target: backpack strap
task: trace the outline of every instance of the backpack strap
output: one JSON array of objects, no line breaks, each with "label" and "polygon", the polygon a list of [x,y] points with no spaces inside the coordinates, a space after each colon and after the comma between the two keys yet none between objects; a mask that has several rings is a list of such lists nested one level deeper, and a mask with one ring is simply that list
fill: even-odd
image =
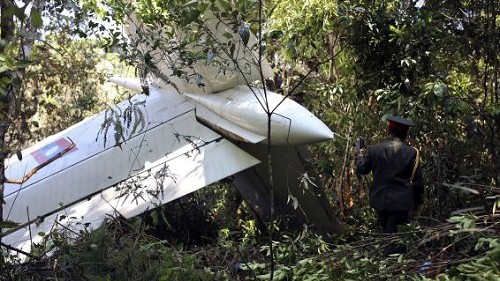
[{"label": "backpack strap", "polygon": [[414,177],[416,172],[419,165],[420,159],[420,152],[417,148],[413,147],[412,147],[416,152],[416,157],[415,162],[413,166],[412,172],[410,180],[410,183],[413,182]]}]

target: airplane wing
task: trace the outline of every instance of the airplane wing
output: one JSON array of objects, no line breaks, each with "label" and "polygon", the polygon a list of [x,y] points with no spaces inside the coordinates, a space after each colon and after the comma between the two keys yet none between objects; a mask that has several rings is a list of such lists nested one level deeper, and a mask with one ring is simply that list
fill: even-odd
[{"label": "airplane wing", "polygon": [[[49,138],[22,152],[24,160],[20,161],[14,156],[6,162],[6,177],[10,180],[22,178],[29,172],[51,159],[55,159],[22,184],[5,184],[5,196],[4,219],[24,224],[26,226],[14,232],[5,232],[2,241],[15,247],[29,251],[30,244],[41,239],[36,233],[47,233],[54,228],[82,227],[91,222],[91,228],[97,228],[108,215],[120,215],[128,218],[187,194],[254,165],[259,161],[196,120],[194,103],[180,96],[173,90],[160,92],[152,87],[149,98],[141,95],[132,100],[121,103],[114,109],[83,121]],[[65,153],[61,152],[73,143],[74,147]],[[123,139],[116,138],[117,130],[123,134]],[[127,111],[132,104],[136,111]],[[111,187],[125,180],[125,184]],[[109,124],[109,129],[104,128],[102,124]],[[101,127],[101,134],[97,134]]]}]

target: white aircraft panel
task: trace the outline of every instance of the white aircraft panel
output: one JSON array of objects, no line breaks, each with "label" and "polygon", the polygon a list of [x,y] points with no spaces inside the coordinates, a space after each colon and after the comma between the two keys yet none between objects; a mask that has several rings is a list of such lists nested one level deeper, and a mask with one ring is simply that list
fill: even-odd
[{"label": "white aircraft panel", "polygon": [[[40,232],[47,233],[54,228],[64,231],[83,229],[85,223],[90,223],[90,228],[95,230],[110,215],[121,215],[127,218],[135,216],[143,212],[181,197],[228,176],[248,168],[260,162],[225,139],[204,144],[200,147],[194,148],[189,144],[181,148],[187,152],[180,154],[172,154],[161,159],[152,165],[151,171],[145,171],[137,176],[146,178],[141,182],[141,188],[136,192],[142,192],[144,198],[135,200],[133,196],[121,197],[123,190],[109,188],[89,199],[68,207],[64,210],[46,217],[39,225],[31,224],[31,241],[29,228],[26,227],[4,237],[2,242],[29,252],[31,242],[39,243],[43,237],[36,235]],[[164,167],[168,167],[168,176],[160,178],[154,175]],[[153,192],[163,190],[163,194],[157,197],[149,195],[147,191]],[[60,219],[61,215],[65,215],[64,219]]]},{"label": "white aircraft panel", "polygon": [[196,115],[199,120],[208,125],[213,129],[222,134],[234,140],[238,140],[253,143],[257,143],[262,141],[266,139],[266,136],[260,135],[247,130],[242,128],[231,122],[219,116],[203,106],[198,105],[196,111]]},{"label": "white aircraft panel", "polygon": [[[122,148],[116,146],[104,150],[99,153],[65,168],[33,183],[28,187],[5,197],[6,204],[5,209],[7,219],[20,223],[28,221],[26,207],[31,217],[43,215],[59,207],[60,203],[67,204],[122,181],[123,180],[150,166],[160,160],[166,160],[165,156],[176,157],[208,142],[217,140],[220,136],[197,122],[194,115],[194,111],[190,111],[170,121],[155,127],[140,135],[136,136],[122,144]],[[40,201],[33,205],[33,198],[37,198]],[[40,187],[46,190],[40,192]],[[65,155],[59,160],[64,160]],[[50,164],[47,168],[56,162]]]},{"label": "white aircraft panel", "polygon": [[294,101],[276,93],[267,91],[265,96],[263,89],[251,88],[244,86],[239,86],[213,95],[190,93],[184,94],[191,99],[202,105],[216,114],[241,128],[262,136],[267,136],[267,127],[268,115],[265,109],[267,100],[270,109],[273,113],[271,117],[271,143],[277,145],[290,145],[314,143],[327,140],[333,139],[334,134],[323,122],[306,109]]},{"label": "white aircraft panel", "polygon": [[[20,189],[25,189],[49,176],[86,159],[95,157],[106,149],[113,148],[115,144],[114,135],[115,129],[111,126],[106,135],[107,142],[105,143],[103,134],[97,136],[98,132],[106,117],[106,113],[103,113],[84,120],[61,132],[47,138],[27,149],[22,151],[23,158],[21,162],[14,156],[6,160],[6,177],[9,179],[19,179],[23,177],[32,169],[40,164],[31,154],[34,153],[55,142],[62,139],[72,140],[76,143],[76,148],[37,172],[35,175],[22,185],[14,184],[5,184],[5,196],[7,197]],[[164,91],[151,87],[151,92],[150,96],[140,95],[133,99],[132,102],[145,101],[144,106],[138,106],[137,110],[141,110],[145,127],[141,131],[135,132],[134,137],[149,129],[153,128],[194,109],[195,107],[194,103],[182,97],[173,91]],[[116,106],[115,110],[120,109],[122,112],[131,102],[127,100]],[[126,151],[127,149],[127,143],[121,146]],[[134,136],[127,135],[127,139]]]}]

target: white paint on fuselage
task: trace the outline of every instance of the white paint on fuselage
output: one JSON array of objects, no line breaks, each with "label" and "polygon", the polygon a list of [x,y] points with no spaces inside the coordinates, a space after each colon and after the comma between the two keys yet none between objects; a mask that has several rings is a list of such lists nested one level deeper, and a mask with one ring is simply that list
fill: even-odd
[{"label": "white paint on fuselage", "polygon": [[239,86],[235,88],[215,94],[184,94],[189,98],[194,100],[212,111],[221,117],[247,130],[260,135],[267,136],[268,122],[268,112],[274,110],[271,116],[271,144],[278,145],[284,145],[288,144],[293,145],[306,144],[318,142],[333,138],[333,132],[319,119],[306,109],[294,101],[276,93],[267,90],[265,99],[263,89],[251,88],[244,86]]}]

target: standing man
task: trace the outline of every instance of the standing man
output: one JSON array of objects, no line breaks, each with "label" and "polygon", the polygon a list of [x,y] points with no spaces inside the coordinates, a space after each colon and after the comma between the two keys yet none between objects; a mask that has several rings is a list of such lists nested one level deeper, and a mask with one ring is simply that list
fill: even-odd
[{"label": "standing man", "polygon": [[384,141],[371,146],[366,151],[363,149],[359,149],[357,159],[357,171],[361,174],[373,173],[373,187],[370,191],[370,197],[371,205],[377,213],[378,219],[383,229],[387,233],[396,233],[398,226],[409,222],[409,215],[410,211],[415,211],[422,202],[423,188],[423,180],[422,171],[420,165],[420,154],[418,150],[410,146],[404,142],[413,123],[399,116],[388,116],[388,138]]}]

